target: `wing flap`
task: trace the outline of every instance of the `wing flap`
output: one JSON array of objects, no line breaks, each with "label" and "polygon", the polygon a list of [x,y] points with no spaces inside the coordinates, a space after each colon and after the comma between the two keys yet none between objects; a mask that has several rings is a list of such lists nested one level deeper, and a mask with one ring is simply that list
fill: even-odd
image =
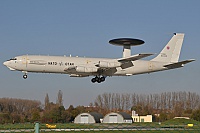
[{"label": "wing flap", "polygon": [[195,59],[191,59],[189,60],[185,60],[180,62],[168,64],[163,66],[166,67],[170,69],[182,67],[186,64],[191,62],[194,61],[195,61]]},{"label": "wing flap", "polygon": [[142,54],[137,54],[129,57],[123,58],[118,59],[118,61],[123,63],[124,62],[133,61],[138,60],[142,58],[144,58],[155,54],[149,53],[140,53]]}]

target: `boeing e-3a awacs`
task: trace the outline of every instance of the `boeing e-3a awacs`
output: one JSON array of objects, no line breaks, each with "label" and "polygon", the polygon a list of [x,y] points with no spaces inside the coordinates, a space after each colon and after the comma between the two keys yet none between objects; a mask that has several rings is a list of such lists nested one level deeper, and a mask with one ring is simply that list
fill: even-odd
[{"label": "boeing e-3a awacs", "polygon": [[145,42],[138,39],[126,38],[122,38],[110,40],[109,43],[117,45],[123,46],[123,57],[118,59],[100,58],[73,57],[59,56],[48,56],[26,55],[18,56],[7,61],[3,63],[6,66],[11,70],[21,71],[24,73],[23,78],[26,79],[28,72],[45,73],[57,73],[68,74],[72,77],[80,77],[95,76],[90,80],[94,83],[96,82],[100,83],[104,81],[107,76],[129,76],[139,74],[149,73],[153,72],[179,68],[190,62],[194,61],[194,59],[186,60],[178,62],[179,57],[184,37],[184,33],[174,33],[174,35],[171,39],[163,49],[156,57],[149,61],[145,60],[139,60],[141,59],[154,54],[148,53],[142,53],[134,55],[131,55],[131,46],[143,44]]}]

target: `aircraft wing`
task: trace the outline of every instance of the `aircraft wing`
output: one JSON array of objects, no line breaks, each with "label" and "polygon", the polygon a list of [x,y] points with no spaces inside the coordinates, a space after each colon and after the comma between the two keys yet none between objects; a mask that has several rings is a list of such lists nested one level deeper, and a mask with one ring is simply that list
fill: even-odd
[{"label": "aircraft wing", "polygon": [[173,63],[165,65],[163,66],[169,68],[170,69],[182,67],[186,64],[191,62],[196,60],[194,59],[189,59],[191,60],[180,61],[182,62]]},{"label": "aircraft wing", "polygon": [[86,77],[90,75],[96,73],[94,74],[105,73],[113,73],[117,71],[116,67],[121,67],[123,69],[128,68],[133,66],[133,63],[131,61],[139,60],[140,59],[154,54],[145,53],[141,53],[143,54],[131,55],[133,56],[118,59],[108,60],[101,60],[97,63],[93,65],[87,66],[89,65],[83,65],[68,67],[63,70],[69,74],[71,74],[70,77]]},{"label": "aircraft wing", "polygon": [[129,57],[123,58],[118,59],[118,61],[123,63],[126,62],[138,60],[142,58],[144,58],[155,54],[149,53],[143,53],[139,54],[133,55]]}]

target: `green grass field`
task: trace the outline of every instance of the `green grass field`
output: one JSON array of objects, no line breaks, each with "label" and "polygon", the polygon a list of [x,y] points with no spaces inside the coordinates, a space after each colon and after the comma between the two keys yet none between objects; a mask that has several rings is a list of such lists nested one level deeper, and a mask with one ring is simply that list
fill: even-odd
[{"label": "green grass field", "polygon": [[[162,132],[167,133],[199,133],[199,131],[79,131],[81,132],[69,131],[73,133],[73,132],[78,133],[84,133],[88,132],[95,133],[164,133]],[[48,133],[46,132],[39,132],[42,133]],[[58,132],[61,133],[67,133],[65,132]],[[50,133],[52,133],[51,131]]]},{"label": "green grass field", "polygon": [[[51,125],[55,125],[57,126],[53,128],[49,128],[44,124],[40,124],[40,128],[42,133],[52,132],[50,133],[57,132],[60,128],[59,133],[63,133],[67,131],[62,131],[61,129],[69,129],[68,131],[72,132],[76,132],[73,130],[80,129],[78,130],[80,131],[75,131],[81,133],[84,132],[89,132],[108,133],[114,132],[117,133],[127,133],[131,132],[138,133],[159,133],[163,132],[168,133],[194,133],[200,132],[200,122],[192,120],[180,119],[174,119],[161,123],[156,122],[150,123],[143,123],[123,124],[105,124],[101,123],[93,124],[80,124],[68,123],[62,124],[58,123],[54,124],[49,124]],[[33,130],[35,125],[32,123],[23,123],[19,124],[1,124],[0,127],[1,132],[4,130],[17,130],[22,132],[26,132],[22,130],[25,129],[31,129]],[[193,127],[189,127],[186,125],[191,124],[195,125]],[[123,130],[127,128],[127,131]],[[99,128],[99,131],[95,131],[98,130]],[[134,129],[134,131],[131,130]],[[16,131],[11,131],[14,132]]]}]

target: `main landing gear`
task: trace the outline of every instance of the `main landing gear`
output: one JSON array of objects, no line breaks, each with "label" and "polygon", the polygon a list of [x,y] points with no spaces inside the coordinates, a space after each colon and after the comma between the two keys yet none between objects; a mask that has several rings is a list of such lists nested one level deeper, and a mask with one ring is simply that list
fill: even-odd
[{"label": "main landing gear", "polygon": [[101,76],[97,76],[91,79],[92,84],[93,83],[97,82],[98,83],[104,82],[105,81],[105,77],[104,76],[100,77]]}]

